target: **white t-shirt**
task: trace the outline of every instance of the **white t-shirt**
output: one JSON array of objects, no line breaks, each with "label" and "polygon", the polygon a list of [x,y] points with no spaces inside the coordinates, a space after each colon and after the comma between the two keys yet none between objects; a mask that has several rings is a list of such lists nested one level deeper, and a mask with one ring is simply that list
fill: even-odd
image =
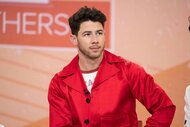
[{"label": "white t-shirt", "polygon": [[97,72],[97,69],[96,71],[90,72],[82,72],[82,75],[86,84],[88,90],[91,94],[91,90],[96,76]]},{"label": "white t-shirt", "polygon": [[184,99],[185,99],[185,104],[184,108],[185,114],[185,122],[184,126],[186,127],[190,127],[190,86],[189,84],[186,88]]}]

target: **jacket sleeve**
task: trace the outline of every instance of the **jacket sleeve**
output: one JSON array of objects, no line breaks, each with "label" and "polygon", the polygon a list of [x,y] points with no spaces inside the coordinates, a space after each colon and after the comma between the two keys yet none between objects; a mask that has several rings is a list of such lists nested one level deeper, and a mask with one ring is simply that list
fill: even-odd
[{"label": "jacket sleeve", "polygon": [[129,71],[130,77],[129,75],[130,80],[130,84],[131,90],[134,96],[144,105],[151,115],[147,120],[146,123],[145,127],[153,127],[151,126],[158,127],[170,127],[170,125],[173,119],[176,107],[175,106],[172,102],[171,100],[162,88],[160,87],[154,82],[153,77],[146,73],[143,68],[138,65],[134,64],[131,64]]},{"label": "jacket sleeve", "polygon": [[[48,92],[49,110],[50,117],[49,118],[50,126],[48,127],[72,127],[72,119],[70,109],[64,92],[66,92],[68,88],[64,87],[64,84],[61,84],[58,78],[56,74],[52,80],[51,80]],[[60,83],[61,85],[60,87]]]}]

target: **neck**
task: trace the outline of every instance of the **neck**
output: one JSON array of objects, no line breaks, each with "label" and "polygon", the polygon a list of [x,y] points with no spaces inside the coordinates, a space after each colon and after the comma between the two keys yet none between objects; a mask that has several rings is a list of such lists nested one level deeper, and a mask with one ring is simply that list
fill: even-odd
[{"label": "neck", "polygon": [[95,70],[95,69],[99,68],[101,62],[103,58],[103,55],[101,55],[101,56],[95,59],[84,58],[79,56],[79,64],[80,70],[85,71]]}]

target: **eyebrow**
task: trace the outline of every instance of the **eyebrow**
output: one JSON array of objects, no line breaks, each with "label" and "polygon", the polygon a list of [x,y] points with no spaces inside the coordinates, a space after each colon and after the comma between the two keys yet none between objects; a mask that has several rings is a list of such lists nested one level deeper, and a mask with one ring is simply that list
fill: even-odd
[{"label": "eyebrow", "polygon": [[[83,35],[87,33],[91,33],[93,31],[85,31],[81,34]],[[103,30],[101,29],[99,30],[95,31],[97,32],[103,32]]]},{"label": "eyebrow", "polygon": [[103,30],[101,29],[99,30],[95,31],[97,32],[103,32]]}]

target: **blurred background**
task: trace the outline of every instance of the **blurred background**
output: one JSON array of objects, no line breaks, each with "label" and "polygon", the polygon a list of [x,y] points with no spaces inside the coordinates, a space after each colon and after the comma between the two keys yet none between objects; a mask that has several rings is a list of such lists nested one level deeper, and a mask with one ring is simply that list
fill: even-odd
[{"label": "blurred background", "polygon": [[[77,53],[74,47],[67,38],[69,37],[70,31],[68,27],[67,18],[81,6],[85,5],[94,6],[101,9],[108,16],[108,20],[106,28],[107,32],[106,48],[120,56],[137,63],[144,67],[147,72],[150,73],[171,98],[177,107],[176,113],[171,127],[182,127],[184,122],[184,94],[186,86],[190,83],[190,37],[188,16],[190,16],[190,0],[162,0],[158,1],[154,0],[87,0],[15,0],[1,0],[0,3],[0,123],[8,127],[48,127],[48,109],[47,94],[49,83],[54,74],[62,69]],[[138,118],[145,124],[147,119],[150,115],[142,105],[137,102],[137,110]],[[73,9],[72,11],[68,11],[68,8]]]}]

